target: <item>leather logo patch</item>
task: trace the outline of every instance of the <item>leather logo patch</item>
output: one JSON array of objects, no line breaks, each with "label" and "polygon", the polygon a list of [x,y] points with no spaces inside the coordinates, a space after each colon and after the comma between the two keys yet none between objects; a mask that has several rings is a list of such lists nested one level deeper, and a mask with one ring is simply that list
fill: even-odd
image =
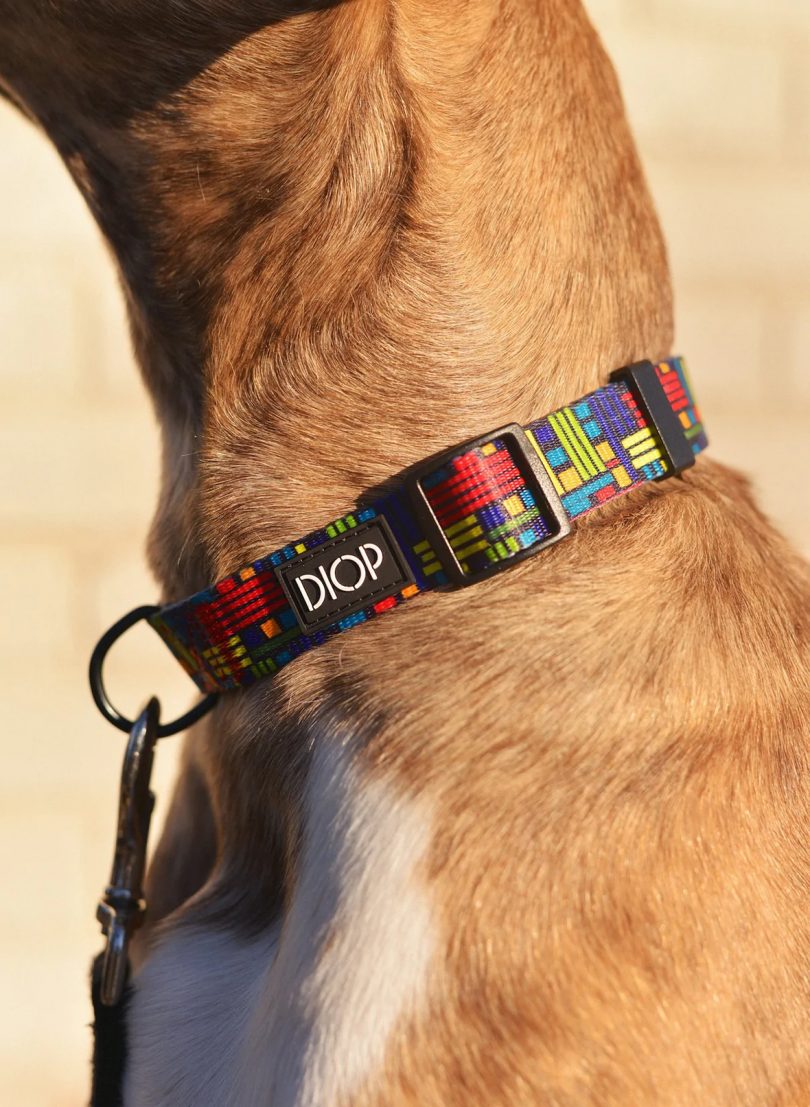
[{"label": "leather logo patch", "polygon": [[303,632],[309,633],[353,614],[372,604],[396,594],[413,581],[408,565],[385,519],[377,517],[310,551],[305,552],[277,567],[275,571]]}]

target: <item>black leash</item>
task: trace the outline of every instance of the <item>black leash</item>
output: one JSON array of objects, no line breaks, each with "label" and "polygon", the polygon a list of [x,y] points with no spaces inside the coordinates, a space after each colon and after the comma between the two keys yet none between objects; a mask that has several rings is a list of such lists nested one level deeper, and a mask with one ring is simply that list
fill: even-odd
[{"label": "black leash", "polygon": [[96,913],[106,939],[105,949],[94,961],[92,972],[92,1000],[94,1012],[93,1080],[90,1107],[121,1107],[127,1053],[126,1014],[131,993],[128,949],[133,932],[142,924],[146,911],[143,883],[151,818],[155,798],[150,788],[155,746],[159,738],[174,734],[189,726],[214,706],[218,697],[211,694],[180,718],[167,724],[160,724],[160,702],[153,696],[135,721],[123,717],[110,702],[103,683],[103,663],[109,649],[121,634],[149,609],[139,609],[120,621],[103,635],[94,649],[90,663],[90,685],[94,700],[105,718],[116,727],[129,733],[121,774],[115,847],[110,880]]},{"label": "black leash", "polygon": [[93,1028],[94,1040],[90,1107],[123,1107],[123,1082],[127,1052],[126,1015],[131,989],[128,985],[128,970],[120,999],[111,1006],[103,1003],[101,998],[104,952],[92,962],[91,987],[94,1016]]},{"label": "black leash", "polygon": [[159,702],[153,697],[132,725],[122,767],[115,849],[110,882],[96,911],[106,939],[105,949],[93,962],[91,991],[94,1014],[94,1038],[91,1107],[121,1107],[123,1100],[123,1084],[127,1053],[126,1012],[130,996],[128,947],[132,933],[143,922],[146,906],[143,896],[143,881],[149,828],[155,798],[149,787],[155,747],[159,730]]},{"label": "black leash", "polygon": [[142,891],[150,822],[155,798],[149,787],[156,742],[160,733],[160,709],[158,699],[152,698],[131,726],[121,774],[115,848],[110,881],[97,908],[97,916],[106,939],[105,949],[94,961],[92,972],[92,1000],[94,1012],[94,1038],[91,1107],[120,1107],[127,1051],[126,1012],[130,996],[128,947],[132,934],[143,921],[146,907]]}]

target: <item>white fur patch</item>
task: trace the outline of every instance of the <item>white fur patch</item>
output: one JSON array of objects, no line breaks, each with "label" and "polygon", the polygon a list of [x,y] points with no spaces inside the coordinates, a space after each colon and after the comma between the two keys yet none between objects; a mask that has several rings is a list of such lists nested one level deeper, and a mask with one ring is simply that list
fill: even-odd
[{"label": "white fur patch", "polygon": [[392,1031],[400,1020],[415,1012],[425,999],[435,935],[421,869],[429,842],[429,820],[424,806],[394,791],[383,779],[360,779],[347,748],[320,737],[316,742],[307,788],[305,833],[297,885],[289,910],[275,931],[247,943],[222,930],[183,929],[165,939],[139,972],[130,1018],[130,1055],[125,1107],[267,1107],[326,1107],[357,1090],[381,1066]]}]

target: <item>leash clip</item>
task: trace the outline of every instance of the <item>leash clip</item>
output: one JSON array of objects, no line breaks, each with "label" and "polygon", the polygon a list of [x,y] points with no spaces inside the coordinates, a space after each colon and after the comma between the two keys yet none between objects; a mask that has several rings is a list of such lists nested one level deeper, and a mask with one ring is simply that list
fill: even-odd
[{"label": "leash clip", "polygon": [[155,747],[159,732],[159,701],[152,697],[132,725],[122,768],[115,850],[110,881],[103,898],[98,905],[96,915],[106,939],[101,977],[100,1000],[104,1006],[113,1006],[120,1000],[126,980],[129,942],[132,934],[142,923],[146,908],[142,887],[149,829],[155,798],[149,787]]}]

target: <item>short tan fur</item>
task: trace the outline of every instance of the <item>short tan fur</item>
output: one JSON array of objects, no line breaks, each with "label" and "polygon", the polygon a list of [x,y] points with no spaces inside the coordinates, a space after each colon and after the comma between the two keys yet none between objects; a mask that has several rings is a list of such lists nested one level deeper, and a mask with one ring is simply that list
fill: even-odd
[{"label": "short tan fur", "polygon": [[[808,919],[808,656],[810,580],[806,566],[759,513],[741,477],[707,457],[682,478],[640,490],[580,523],[573,537],[510,572],[462,593],[432,594],[299,660],[275,679],[228,698],[188,739],[184,769],[150,877],[151,913],[138,953],[144,968],[162,943],[191,931],[253,937],[285,925],[300,883],[308,778],[319,746],[340,743],[359,782],[382,782],[405,804],[430,811],[429,843],[415,873],[435,937],[422,1001],[404,1004],[379,1063],[339,1096],[348,1107],[684,1106],[777,1107],[810,1103],[810,923]],[[165,599],[177,599],[350,508],[361,493],[426,455],[510,421],[526,422],[602,383],[615,366],[671,353],[672,307],[664,244],[627,127],[614,74],[577,0],[373,0],[293,4],[209,0],[0,0],[0,87],[52,136],[117,256],[139,358],[164,428],[164,483],[149,550]],[[269,1046],[259,1030],[242,1045],[239,1066],[260,1073]],[[306,1103],[290,1084],[272,1103]],[[182,1083],[165,1103],[186,1103]],[[349,944],[353,930],[321,938]]]}]

